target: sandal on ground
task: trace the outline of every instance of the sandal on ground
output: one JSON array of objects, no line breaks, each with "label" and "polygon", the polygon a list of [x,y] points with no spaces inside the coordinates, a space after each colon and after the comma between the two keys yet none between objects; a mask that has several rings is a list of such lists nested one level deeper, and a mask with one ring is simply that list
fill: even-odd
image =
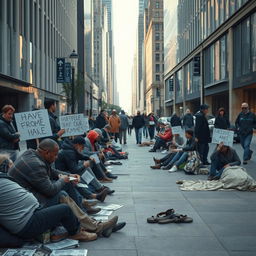
[{"label": "sandal on ground", "polygon": [[170,216],[175,216],[174,213],[175,212],[174,209],[171,209],[167,210],[168,211],[158,213],[156,216],[154,216],[147,218],[147,222],[150,223],[157,223],[161,220],[162,220],[172,217]]},{"label": "sandal on ground", "polygon": [[174,217],[167,219],[163,220],[159,220],[159,222],[157,223],[161,224],[176,223],[189,223],[193,222],[193,219],[189,217],[187,217],[187,215],[178,214],[174,214]]}]

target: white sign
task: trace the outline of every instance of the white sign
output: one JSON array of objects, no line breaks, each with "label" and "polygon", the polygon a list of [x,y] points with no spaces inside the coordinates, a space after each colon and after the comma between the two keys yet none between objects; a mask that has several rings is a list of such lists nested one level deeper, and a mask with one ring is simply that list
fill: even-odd
[{"label": "white sign", "polygon": [[91,173],[86,170],[82,175],[81,178],[89,185],[94,178],[94,177]]},{"label": "white sign", "polygon": [[183,130],[182,130],[181,126],[175,126],[171,128],[172,130],[172,134],[181,134],[179,135],[183,134]]},{"label": "white sign", "polygon": [[100,162],[100,160],[97,154],[93,154],[92,156],[91,154],[91,158],[93,158],[96,164],[99,164]]},{"label": "white sign", "polygon": [[20,134],[20,140],[22,141],[52,136],[52,132],[50,124],[49,117],[48,113],[46,109],[41,109],[43,110],[39,110],[27,112],[15,113],[15,118],[18,130]]},{"label": "white sign", "polygon": [[214,128],[213,130],[213,134],[212,143],[219,144],[220,144],[222,141],[225,146],[229,146],[232,147],[233,145],[234,135],[234,131],[231,131],[222,129],[218,129]]},{"label": "white sign", "polygon": [[60,125],[61,129],[65,129],[65,134],[64,132],[63,137],[74,136],[81,135],[88,131],[89,129],[89,127],[88,118],[86,117],[82,114],[75,114],[73,115],[68,115],[60,116]]}]

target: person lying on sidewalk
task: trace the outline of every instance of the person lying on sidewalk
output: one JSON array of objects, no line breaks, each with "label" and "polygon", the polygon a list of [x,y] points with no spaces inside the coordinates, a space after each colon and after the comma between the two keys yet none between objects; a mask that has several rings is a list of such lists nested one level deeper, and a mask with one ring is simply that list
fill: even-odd
[{"label": "person lying on sidewalk", "polygon": [[172,153],[172,149],[180,148],[184,145],[184,141],[183,137],[178,134],[175,134],[171,143],[169,146],[169,152],[167,155],[160,159],[153,158],[155,165],[150,167],[153,169],[162,169],[166,170],[170,169],[168,166],[171,161],[175,155],[177,153],[173,152]]},{"label": "person lying on sidewalk", "polygon": [[168,166],[170,168],[169,171],[170,173],[175,172],[178,170],[178,167],[186,162],[188,157],[188,152],[197,150],[196,149],[196,143],[194,138],[194,134],[193,130],[186,130],[185,132],[185,136],[187,140],[185,147],[174,149],[171,151],[176,153],[172,160],[171,161]]},{"label": "person lying on sidewalk", "polygon": [[238,166],[242,163],[238,155],[234,149],[228,146],[226,146],[222,143],[220,143],[217,147],[216,151],[211,155],[211,163],[210,172],[208,178],[208,180],[216,180],[220,179],[222,172],[223,174],[224,169],[230,166]]},{"label": "person lying on sidewalk", "polygon": [[172,137],[172,132],[170,126],[166,126],[164,134],[159,133],[156,135],[156,139],[155,143],[153,147],[149,152],[156,152],[156,150],[161,148],[162,147],[166,147],[167,142],[171,141],[173,136]]}]

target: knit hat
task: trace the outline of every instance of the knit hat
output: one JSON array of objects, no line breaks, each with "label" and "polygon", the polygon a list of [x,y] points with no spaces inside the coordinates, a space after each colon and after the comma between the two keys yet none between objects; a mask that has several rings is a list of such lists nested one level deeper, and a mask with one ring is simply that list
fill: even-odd
[{"label": "knit hat", "polygon": [[85,145],[85,140],[82,136],[78,136],[76,137],[72,140],[73,145],[74,144]]}]

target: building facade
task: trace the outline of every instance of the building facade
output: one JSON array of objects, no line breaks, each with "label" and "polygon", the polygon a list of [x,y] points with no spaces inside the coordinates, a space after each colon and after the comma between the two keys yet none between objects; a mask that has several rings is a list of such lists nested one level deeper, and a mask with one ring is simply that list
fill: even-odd
[{"label": "building facade", "polygon": [[15,107],[17,111],[28,111],[34,108],[42,107],[45,99],[48,98],[56,100],[61,112],[65,112],[66,108],[65,97],[63,97],[61,84],[56,84],[56,57],[68,57],[73,49],[77,49],[77,18],[77,3],[75,0],[65,1],[56,1],[22,0],[18,1],[12,0],[0,0],[0,88],[1,102],[0,107],[6,104],[11,104]]},{"label": "building facade", "polygon": [[200,103],[205,103],[209,104],[211,114],[215,115],[218,108],[224,107],[229,115],[232,122],[240,111],[241,102],[248,102],[252,111],[256,112],[256,1],[252,0],[175,0],[164,2],[165,15],[164,19],[165,25],[165,106],[166,116],[176,112],[182,114],[186,108],[190,108],[194,112],[198,111]]},{"label": "building facade", "polygon": [[148,7],[145,12],[145,20],[146,22],[145,27],[144,54],[145,62],[144,60],[145,76],[145,90],[146,112],[148,113],[153,112],[160,117],[163,113],[164,95],[164,85],[163,81],[164,67],[164,50],[163,46],[164,38],[163,13],[163,0],[149,0]]}]

